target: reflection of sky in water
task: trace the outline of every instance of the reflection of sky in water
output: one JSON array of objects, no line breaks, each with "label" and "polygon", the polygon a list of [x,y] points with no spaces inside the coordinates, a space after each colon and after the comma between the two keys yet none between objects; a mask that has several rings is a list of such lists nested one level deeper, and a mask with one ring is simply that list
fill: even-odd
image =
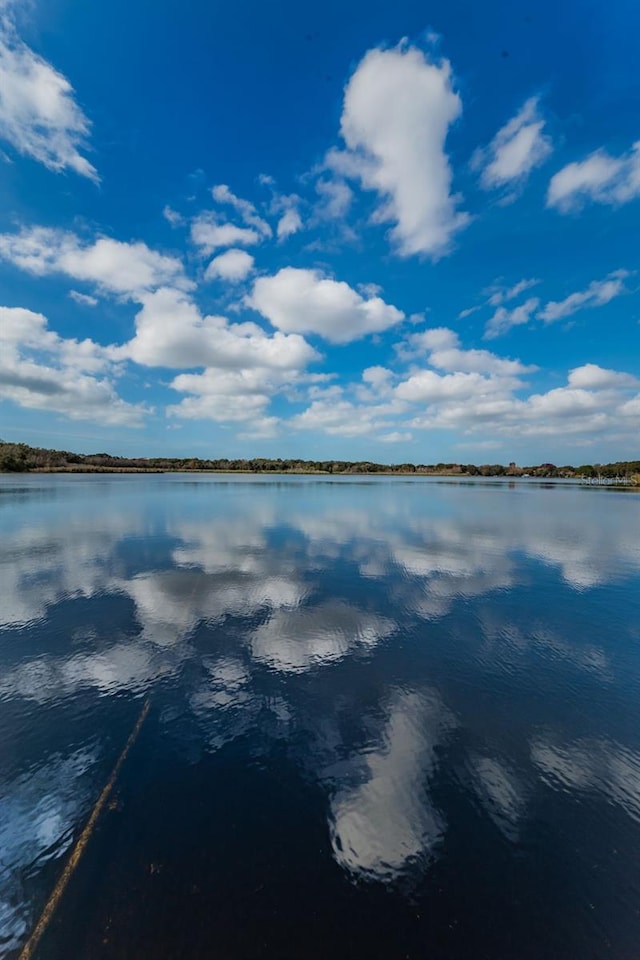
[{"label": "reflection of sky in water", "polygon": [[[96,745],[104,741],[103,705],[119,710],[146,691],[158,699],[161,735],[194,758],[250,737],[257,752],[274,739],[284,743],[301,771],[325,796],[327,836],[345,878],[389,883],[402,876],[425,877],[441,857],[457,821],[448,806],[455,796],[504,844],[518,848],[547,805],[587,798],[640,823],[640,743],[637,720],[640,556],[640,499],[583,489],[396,483],[220,483],[163,477],[88,481],[32,478],[0,481],[0,679],[2,804],[0,808],[0,944],[16,945],[32,915],[23,881],[48,859],[60,857],[100,789],[103,770],[93,773]],[[104,749],[112,762],[123,739],[119,729]],[[118,714],[125,736],[132,713]]]}]

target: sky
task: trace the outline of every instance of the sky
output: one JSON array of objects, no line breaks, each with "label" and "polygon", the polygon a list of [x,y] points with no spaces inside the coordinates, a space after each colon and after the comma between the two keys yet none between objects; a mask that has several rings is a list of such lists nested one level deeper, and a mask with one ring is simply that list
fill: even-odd
[{"label": "sky", "polygon": [[588,463],[640,458],[640,286],[638,236],[640,222],[639,7],[635,0],[541,0],[533,5],[494,0],[291,3],[113,0],[107,5],[64,0],[0,0],[0,438],[60,449],[142,456],[269,457],[427,463]]}]

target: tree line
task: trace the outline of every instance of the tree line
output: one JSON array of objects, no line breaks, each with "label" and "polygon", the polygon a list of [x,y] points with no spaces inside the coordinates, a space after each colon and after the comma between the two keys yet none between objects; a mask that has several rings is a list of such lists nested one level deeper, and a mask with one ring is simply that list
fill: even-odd
[{"label": "tree line", "polygon": [[550,463],[526,466],[493,464],[482,465],[440,462],[431,464],[406,462],[393,464],[386,464],[368,461],[318,460],[258,458],[242,459],[214,458],[119,457],[107,453],[79,454],[67,451],[32,447],[23,443],[11,443],[0,440],[0,472],[148,472],[199,471],[260,473],[319,473],[331,475],[413,474],[430,475],[505,477],[575,478],[579,477],[612,479],[626,477],[640,483],[640,460],[609,463],[558,466]]}]

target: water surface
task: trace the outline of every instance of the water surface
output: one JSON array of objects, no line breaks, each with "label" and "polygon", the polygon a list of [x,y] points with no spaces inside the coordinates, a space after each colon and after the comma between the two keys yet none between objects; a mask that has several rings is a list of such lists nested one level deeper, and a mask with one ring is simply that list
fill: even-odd
[{"label": "water surface", "polygon": [[150,709],[36,954],[44,959],[203,958],[506,960],[637,959],[640,925],[640,496],[561,484],[188,476],[36,476],[0,478],[0,956],[19,956],[146,702]]}]

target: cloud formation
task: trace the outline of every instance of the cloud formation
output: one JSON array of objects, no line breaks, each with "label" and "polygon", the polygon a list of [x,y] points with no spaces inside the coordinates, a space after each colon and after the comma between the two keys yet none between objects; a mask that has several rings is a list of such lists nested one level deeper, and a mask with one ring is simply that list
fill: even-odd
[{"label": "cloud formation", "polygon": [[209,264],[205,273],[205,280],[218,278],[232,282],[238,282],[244,280],[252,271],[255,262],[253,256],[242,250],[232,248],[214,258]]},{"label": "cloud formation", "polygon": [[640,196],[640,140],[626,153],[616,158],[603,150],[597,150],[582,161],[573,162],[565,166],[552,177],[547,192],[547,206],[558,209],[561,213],[578,212],[588,201],[610,206],[620,206]]},{"label": "cloud formation", "polygon": [[416,47],[402,46],[389,50],[373,49],[363,58],[345,88],[341,132],[347,151],[331,151],[327,159],[329,167],[342,176],[359,180],[364,188],[378,193],[379,203],[373,216],[374,223],[394,223],[389,235],[398,253],[406,257],[418,254],[438,258],[450,249],[453,238],[469,221],[468,216],[458,210],[458,197],[452,194],[452,170],[445,148],[447,133],[462,111],[460,96],[454,91],[450,63],[445,60],[436,63]]},{"label": "cloud formation", "polygon": [[591,308],[605,305],[618,296],[626,292],[624,281],[631,275],[627,270],[617,270],[608,275],[604,280],[591,282],[586,290],[575,292],[560,301],[549,301],[538,315],[545,323],[551,323],[569,316],[584,308]]},{"label": "cloud formation", "polygon": [[101,236],[93,242],[84,242],[76,234],[55,228],[25,227],[17,233],[0,234],[0,257],[37,277],[61,274],[76,280],[85,281],[109,293],[137,299],[144,293],[165,284],[171,284],[186,289],[193,285],[186,279],[182,262],[177,258],[158,253],[142,242],[124,242]]},{"label": "cloud formation", "polygon": [[520,110],[505,126],[501,128],[487,147],[476,151],[472,160],[472,167],[480,172],[480,184],[486,190],[519,185],[525,181],[533,169],[543,164],[552,151],[551,138],[543,133],[545,122],[540,113],[538,96],[527,100]]},{"label": "cloud formation", "polygon": [[0,306],[0,396],[24,408],[44,410],[62,414],[73,420],[88,420],[107,425],[140,426],[148,409],[142,404],[126,403],[115,391],[112,351],[89,340],[64,339],[50,329],[46,318],[41,314],[22,308]]},{"label": "cloud formation", "polygon": [[56,173],[70,170],[95,182],[99,180],[97,170],[80,151],[86,151],[91,125],[75,98],[73,87],[67,78],[20,40],[7,13],[0,10],[0,137],[8,142],[20,153],[30,157]]},{"label": "cloud formation", "polygon": [[320,271],[285,267],[272,276],[258,278],[247,302],[279,329],[289,333],[314,333],[333,343],[347,343],[372,333],[381,332],[401,322],[404,318],[403,312],[382,300],[379,296],[362,296],[346,283],[326,277]]}]

